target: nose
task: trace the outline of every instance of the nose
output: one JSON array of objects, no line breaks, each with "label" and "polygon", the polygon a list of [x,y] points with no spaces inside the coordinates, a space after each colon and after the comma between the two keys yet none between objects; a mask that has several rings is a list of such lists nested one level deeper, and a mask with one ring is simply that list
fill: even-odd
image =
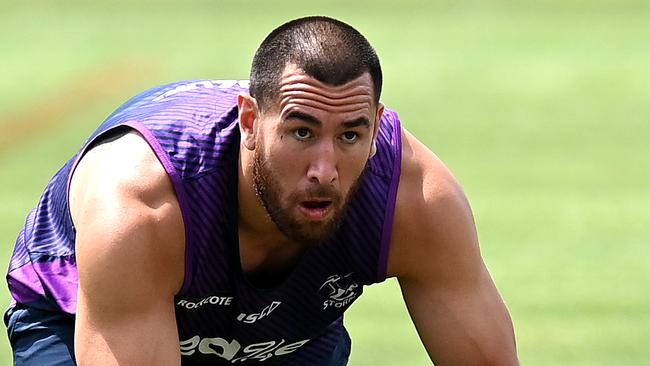
[{"label": "nose", "polygon": [[307,173],[309,180],[315,183],[324,184],[334,184],[338,182],[338,165],[336,152],[332,142],[323,142],[315,152]]}]

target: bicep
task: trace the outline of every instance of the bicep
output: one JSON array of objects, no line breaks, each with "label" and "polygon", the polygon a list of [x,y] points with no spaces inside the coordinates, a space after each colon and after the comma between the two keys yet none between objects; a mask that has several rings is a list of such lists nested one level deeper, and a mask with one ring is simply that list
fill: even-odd
[{"label": "bicep", "polygon": [[[152,171],[137,164],[150,162],[145,154],[144,160],[129,168],[132,172],[120,171],[121,167],[114,169],[96,169],[104,166],[101,152],[84,157],[73,177],[71,189],[71,209],[76,231],[76,254],[79,282],[75,331],[75,351],[78,363],[82,365],[100,364],[105,365],[179,365],[180,357],[173,299],[182,281],[182,252],[183,248],[182,223],[177,203],[170,185],[155,167]],[[148,185],[138,186],[143,179]]]},{"label": "bicep", "polygon": [[133,228],[124,232],[125,237],[114,237],[101,231],[80,231],[77,237],[77,260],[79,275],[79,284],[75,333],[75,348],[79,364],[103,364],[176,365],[180,359],[173,304],[173,293],[157,282],[155,273],[150,270],[156,265],[149,262],[156,257],[146,258],[146,241],[152,240],[150,236],[142,232],[148,229]]}]

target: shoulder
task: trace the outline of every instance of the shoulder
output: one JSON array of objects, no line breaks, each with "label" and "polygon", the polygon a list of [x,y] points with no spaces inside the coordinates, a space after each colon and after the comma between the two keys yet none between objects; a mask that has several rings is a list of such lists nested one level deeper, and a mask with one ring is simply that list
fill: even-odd
[{"label": "shoulder", "polygon": [[[124,265],[132,268],[153,266],[161,279],[169,285],[170,290],[178,290],[183,279],[184,227],[178,202],[169,177],[146,141],[137,132],[133,131],[115,139],[102,142],[91,148],[82,158],[72,176],[70,190],[70,209],[76,232],[76,249],[80,267],[83,260],[106,267]],[[153,262],[166,265],[159,266]]]},{"label": "shoulder", "polygon": [[[409,132],[404,129],[402,131],[402,174],[400,180],[400,188],[403,187],[406,189],[400,189],[403,198],[411,204],[423,204],[428,205],[451,199],[464,197],[463,191],[458,182],[446,165],[427,147]],[[415,198],[420,198],[417,200],[412,200]]]},{"label": "shoulder", "polygon": [[148,206],[155,206],[156,200],[169,195],[171,186],[167,184],[169,179],[162,165],[144,138],[137,131],[130,131],[118,136],[100,141],[90,148],[81,159],[73,173],[70,190],[71,207],[75,207],[77,203],[83,204],[84,200],[93,197],[97,199],[113,199],[117,196],[126,199],[132,199],[137,200]]},{"label": "shoulder", "polygon": [[462,188],[452,173],[436,155],[407,131],[402,131],[402,171],[398,191],[388,267],[388,275],[402,277],[411,275],[417,268],[413,263],[423,261],[431,263],[444,256],[462,254],[466,252],[477,252],[478,246],[471,209]]}]

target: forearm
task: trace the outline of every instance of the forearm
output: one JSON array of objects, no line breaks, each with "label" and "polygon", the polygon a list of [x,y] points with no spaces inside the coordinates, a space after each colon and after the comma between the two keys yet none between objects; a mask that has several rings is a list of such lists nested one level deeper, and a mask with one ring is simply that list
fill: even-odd
[{"label": "forearm", "polygon": [[433,362],[438,365],[518,365],[514,332],[512,322],[506,307],[491,280],[480,288],[470,292],[456,289],[449,289],[432,292],[415,288],[417,284],[402,284],[409,311],[423,343]]}]

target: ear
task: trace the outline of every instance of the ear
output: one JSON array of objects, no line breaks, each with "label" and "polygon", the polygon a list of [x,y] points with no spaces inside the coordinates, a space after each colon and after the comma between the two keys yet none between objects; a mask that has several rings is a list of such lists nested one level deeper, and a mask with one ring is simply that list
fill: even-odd
[{"label": "ear", "polygon": [[259,111],[257,101],[247,93],[242,92],[238,95],[237,100],[239,119],[239,126],[242,144],[249,150],[255,150],[255,132],[256,128],[255,124],[259,116]]},{"label": "ear", "polygon": [[371,158],[375,155],[377,151],[376,140],[380,123],[380,121],[384,111],[384,106],[381,102],[380,104],[379,102],[375,118],[375,122],[373,128],[373,135],[371,149],[369,158]]}]

